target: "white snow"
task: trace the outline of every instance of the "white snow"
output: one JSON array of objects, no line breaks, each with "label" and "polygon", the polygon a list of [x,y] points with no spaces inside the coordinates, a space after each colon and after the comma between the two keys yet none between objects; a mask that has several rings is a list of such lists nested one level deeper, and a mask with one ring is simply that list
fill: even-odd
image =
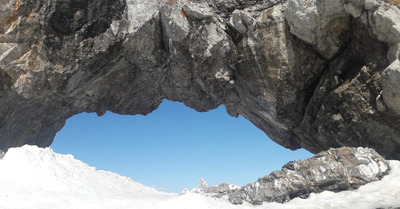
[{"label": "white snow", "polygon": [[76,159],[71,155],[63,155],[55,153],[49,148],[40,148],[26,145],[20,148],[11,148],[0,162],[0,209],[56,209],[60,208],[89,209],[188,209],[258,209],[275,208],[279,209],[298,208],[347,208],[351,209],[360,208],[379,208],[400,207],[400,161],[389,161],[392,171],[380,181],[374,182],[361,187],[355,191],[347,191],[338,193],[328,192],[313,194],[307,199],[301,199],[297,198],[285,204],[271,203],[265,203],[261,206],[253,206],[247,203],[240,205],[232,205],[226,198],[216,199],[191,192],[181,195],[166,193],[147,187],[128,178],[110,172],[98,170]]}]

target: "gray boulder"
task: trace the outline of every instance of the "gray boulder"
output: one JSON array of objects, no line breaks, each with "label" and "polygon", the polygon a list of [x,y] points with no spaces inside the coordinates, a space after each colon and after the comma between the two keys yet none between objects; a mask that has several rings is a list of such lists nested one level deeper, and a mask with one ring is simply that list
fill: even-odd
[{"label": "gray boulder", "polygon": [[393,63],[386,68],[382,75],[381,81],[382,83],[382,95],[386,105],[394,112],[399,115],[400,115],[400,63],[399,59],[396,59]]},{"label": "gray boulder", "polygon": [[318,193],[324,191],[329,191],[338,192],[346,190],[353,190],[370,182],[379,180],[390,171],[389,165],[385,159],[372,149],[359,147],[360,148],[345,147],[341,148],[331,149],[327,151],[319,153],[312,157],[305,160],[292,161],[283,166],[282,170],[270,172],[272,173],[259,179],[255,182],[248,184],[240,188],[232,187],[227,184],[223,184],[212,187],[207,186],[197,193],[202,193],[208,196],[219,197],[227,195],[231,203],[236,204],[240,204],[244,201],[248,202],[254,205],[259,205],[265,202],[274,202],[283,203],[297,197],[306,198],[312,193]]},{"label": "gray boulder", "polygon": [[307,198],[310,193],[318,193],[324,191],[330,191],[337,192],[356,189],[363,185],[373,181],[379,180],[389,172],[389,164],[377,153],[373,149],[367,148],[360,148],[342,147],[344,148],[333,149],[319,153],[312,157],[305,160],[293,161],[284,165],[280,171],[275,171],[253,183],[247,185],[238,190],[233,191],[229,194],[235,198],[231,198],[234,202],[238,202],[238,196],[241,196],[243,200],[256,205],[266,202],[277,202],[281,203],[286,202],[296,197]]}]

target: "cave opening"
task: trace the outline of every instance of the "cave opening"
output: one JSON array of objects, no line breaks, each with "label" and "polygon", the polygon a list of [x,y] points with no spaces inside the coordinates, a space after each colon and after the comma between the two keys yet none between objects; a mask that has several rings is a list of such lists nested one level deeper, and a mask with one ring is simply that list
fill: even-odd
[{"label": "cave opening", "polygon": [[284,148],[272,141],[260,130],[243,117],[236,118],[229,116],[223,106],[205,113],[201,113],[187,107],[181,103],[165,100],[158,109],[146,116],[138,115],[134,116],[120,115],[108,112],[100,118],[94,113],[81,113],[68,119],[64,128],[58,132],[51,147],[56,152],[63,154],[72,154],[78,159],[100,170],[111,171],[130,178],[143,184],[163,191],[178,193],[185,188],[191,189],[196,186],[200,178],[205,178],[210,185],[229,183],[241,186],[253,182],[275,170],[280,170],[283,165],[292,160],[305,159],[313,154],[303,149],[293,151]]}]

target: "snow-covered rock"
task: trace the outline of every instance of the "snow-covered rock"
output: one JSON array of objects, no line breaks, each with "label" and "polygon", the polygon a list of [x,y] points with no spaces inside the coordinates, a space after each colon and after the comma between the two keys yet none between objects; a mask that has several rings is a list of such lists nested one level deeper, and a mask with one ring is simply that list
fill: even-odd
[{"label": "snow-covered rock", "polygon": [[225,195],[234,190],[238,190],[242,187],[232,184],[225,184],[227,183],[220,184],[213,186],[209,186],[207,181],[203,178],[201,178],[197,186],[191,190],[189,190],[186,188],[179,194],[183,195],[181,194],[194,193],[198,193],[207,196],[216,197],[220,198],[224,195]]},{"label": "snow-covered rock", "polygon": [[208,183],[207,182],[204,178],[201,178],[199,181],[198,185],[190,191],[193,193],[204,193],[209,187]]},{"label": "snow-covered rock", "polygon": [[306,198],[312,193],[319,193],[325,191],[331,191],[336,192],[356,189],[363,185],[380,179],[389,172],[389,163],[374,150],[369,148],[361,148],[343,147],[322,152],[306,160],[292,161],[283,166],[282,170],[272,172],[268,175],[261,178],[257,181],[241,187],[233,187],[227,184],[221,184],[210,188],[204,179],[200,180],[199,184],[192,192],[205,194],[214,197],[221,197],[225,195],[229,197],[229,201],[234,204],[241,204],[245,201],[258,206],[264,202],[276,202],[283,203],[297,197]]}]

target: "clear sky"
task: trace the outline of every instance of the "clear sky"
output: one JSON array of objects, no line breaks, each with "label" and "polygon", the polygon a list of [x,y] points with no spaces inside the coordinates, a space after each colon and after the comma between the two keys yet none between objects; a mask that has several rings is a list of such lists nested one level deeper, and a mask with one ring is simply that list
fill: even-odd
[{"label": "clear sky", "polygon": [[205,113],[199,113],[178,102],[164,101],[158,109],[146,116],[139,115],[133,116],[118,115],[110,112],[99,118],[95,113],[88,114],[84,113],[74,116],[67,120],[65,127],[58,132],[51,148],[56,152],[64,154],[72,154],[78,159],[101,170],[111,171],[130,178],[147,186],[151,186],[162,191],[180,193],[185,187],[190,189],[196,186],[200,178],[205,178],[211,186],[222,183],[231,183],[241,186],[253,182],[275,170],[280,170],[282,165],[292,160],[304,159],[313,155],[305,150],[291,151],[278,145],[271,140],[260,130],[241,116],[237,118],[229,116],[223,106]]}]

